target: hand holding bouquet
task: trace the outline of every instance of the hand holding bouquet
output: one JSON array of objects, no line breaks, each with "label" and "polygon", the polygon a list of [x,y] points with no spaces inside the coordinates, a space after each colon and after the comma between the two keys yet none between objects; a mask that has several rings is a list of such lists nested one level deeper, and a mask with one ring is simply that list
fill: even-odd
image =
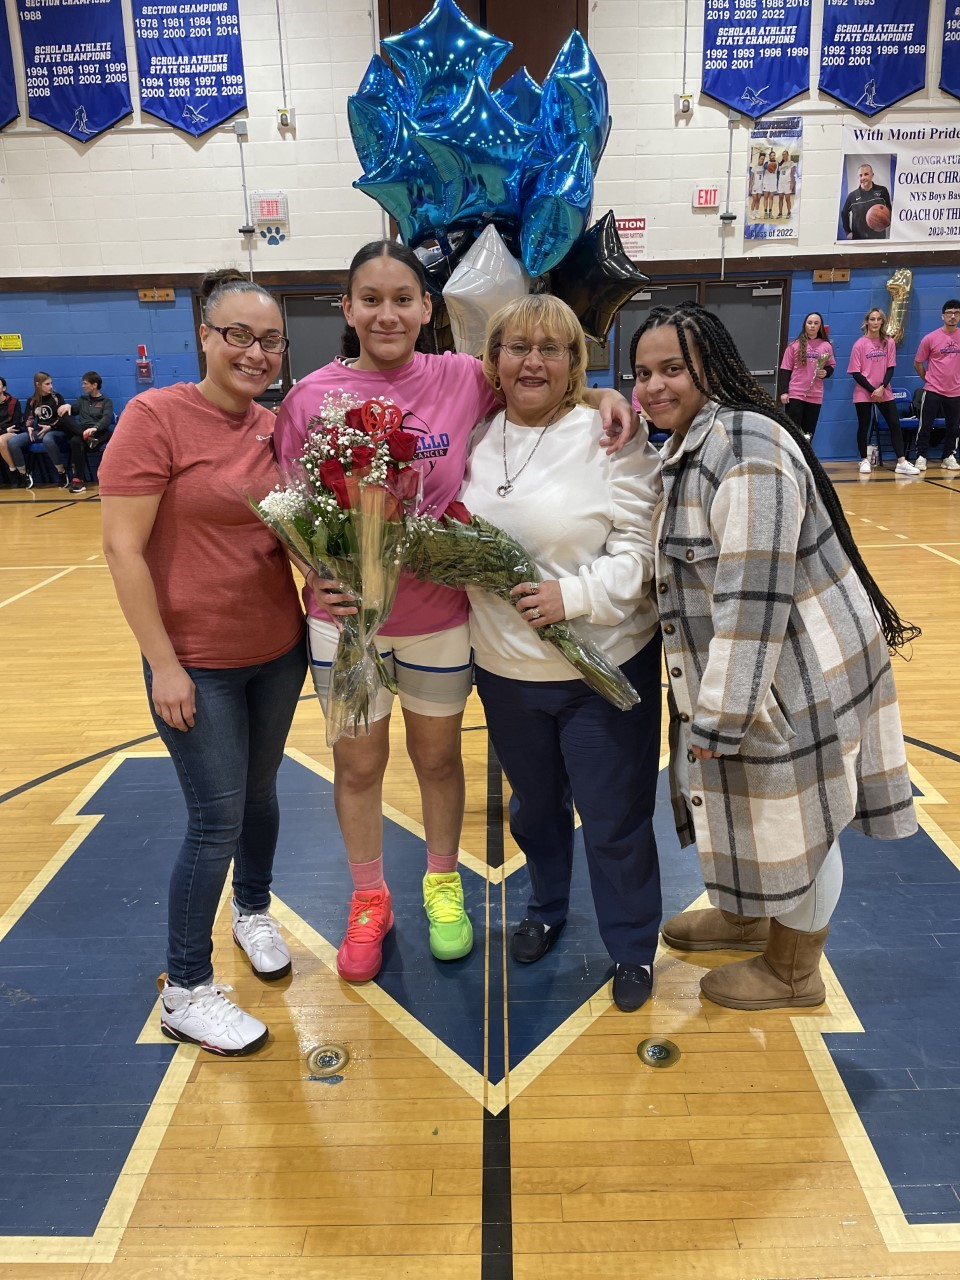
[{"label": "hand holding bouquet", "polygon": [[[523,582],[539,582],[543,577],[523,546],[510,535],[477,515],[471,516],[462,503],[451,503],[439,520],[411,515],[406,518],[407,537],[404,555],[405,566],[418,577],[454,588],[478,586],[512,604],[511,589]],[[542,640],[553,645],[591,688],[621,710],[628,710],[641,700],[632,685],[597,646],[577,635],[568,622],[560,621],[537,629],[537,633]]]},{"label": "hand holding bouquet", "polygon": [[415,509],[421,486],[420,472],[411,465],[417,442],[416,436],[402,429],[403,412],[384,399],[361,402],[355,395],[327,393],[318,416],[313,419],[295,475],[252,507],[294,555],[323,577],[342,584],[356,599],[357,613],[337,619],[340,631],[326,710],[327,743],[332,746],[339,738],[369,731],[370,716],[381,683],[396,692],[372,640],[392,608],[399,582],[405,530],[404,517]]}]

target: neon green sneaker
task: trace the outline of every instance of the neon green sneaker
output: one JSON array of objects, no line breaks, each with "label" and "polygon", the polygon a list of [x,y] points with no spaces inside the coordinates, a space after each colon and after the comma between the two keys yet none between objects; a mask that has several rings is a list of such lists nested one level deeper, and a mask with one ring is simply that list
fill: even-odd
[{"label": "neon green sneaker", "polygon": [[473,946],[473,929],[464,909],[462,881],[458,872],[444,873],[426,873],[423,882],[424,906],[429,923],[430,950],[437,960],[448,961],[458,959],[468,955]]}]

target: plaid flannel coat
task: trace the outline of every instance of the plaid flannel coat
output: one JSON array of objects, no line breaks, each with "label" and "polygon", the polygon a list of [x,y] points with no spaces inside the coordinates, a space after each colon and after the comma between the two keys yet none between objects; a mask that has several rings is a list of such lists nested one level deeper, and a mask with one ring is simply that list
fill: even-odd
[{"label": "plaid flannel coat", "polygon": [[[898,838],[917,830],[897,700],[887,649],[871,604],[837,537],[800,450],[786,431],[764,416],[706,404],[683,439],[673,436],[662,449],[664,498],[657,534],[657,585],[669,686],[672,799],[681,845],[696,841],[710,901],[726,910],[745,915],[776,915],[788,910],[811,884],[833,840],[850,821],[871,837]],[[690,806],[679,784],[677,765],[686,757]],[[719,752],[720,758],[695,759],[690,744]]]}]

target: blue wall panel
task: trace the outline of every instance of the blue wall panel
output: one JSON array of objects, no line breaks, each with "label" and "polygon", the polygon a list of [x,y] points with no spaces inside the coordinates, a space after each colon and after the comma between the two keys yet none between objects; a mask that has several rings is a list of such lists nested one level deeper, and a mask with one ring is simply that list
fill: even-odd
[{"label": "blue wall panel", "polygon": [[[816,453],[823,459],[852,459],[856,457],[856,419],[852,404],[853,379],[845,372],[853,342],[861,335],[861,326],[866,310],[878,306],[888,313],[891,299],[885,284],[894,272],[890,265],[852,269],[849,284],[814,284],[812,271],[793,274],[789,331],[791,338],[799,333],[804,317],[811,311],[819,311],[827,322],[837,359],[837,372],[826,382],[824,406],[815,436]],[[907,313],[905,336],[898,349],[897,368],[892,384],[907,388],[911,394],[922,383],[913,370],[913,359],[922,336],[940,326],[942,305],[948,298],[960,296],[960,274],[956,266],[917,268]]]},{"label": "blue wall panel", "polygon": [[[0,372],[7,379],[9,391],[25,403],[33,391],[33,374],[40,369],[52,374],[56,390],[69,399],[81,394],[81,374],[93,368],[103,377],[103,389],[119,411],[128,400],[149,386],[162,386],[199,377],[193,309],[190,290],[176,290],[173,303],[140,303],[134,289],[100,292],[13,293],[2,295],[2,330],[22,334],[24,351],[0,353]],[[153,362],[154,382],[138,383],[136,375],[137,346],[144,343]]]}]

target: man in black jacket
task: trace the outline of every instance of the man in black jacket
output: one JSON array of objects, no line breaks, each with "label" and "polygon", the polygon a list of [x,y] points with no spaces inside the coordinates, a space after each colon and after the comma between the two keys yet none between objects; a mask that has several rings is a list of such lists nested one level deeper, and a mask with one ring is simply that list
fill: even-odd
[{"label": "man in black jacket", "polygon": [[892,203],[888,188],[874,182],[874,171],[871,165],[864,163],[858,169],[858,187],[847,196],[841,211],[841,225],[848,238],[855,240],[889,239],[889,228],[892,212]]}]

